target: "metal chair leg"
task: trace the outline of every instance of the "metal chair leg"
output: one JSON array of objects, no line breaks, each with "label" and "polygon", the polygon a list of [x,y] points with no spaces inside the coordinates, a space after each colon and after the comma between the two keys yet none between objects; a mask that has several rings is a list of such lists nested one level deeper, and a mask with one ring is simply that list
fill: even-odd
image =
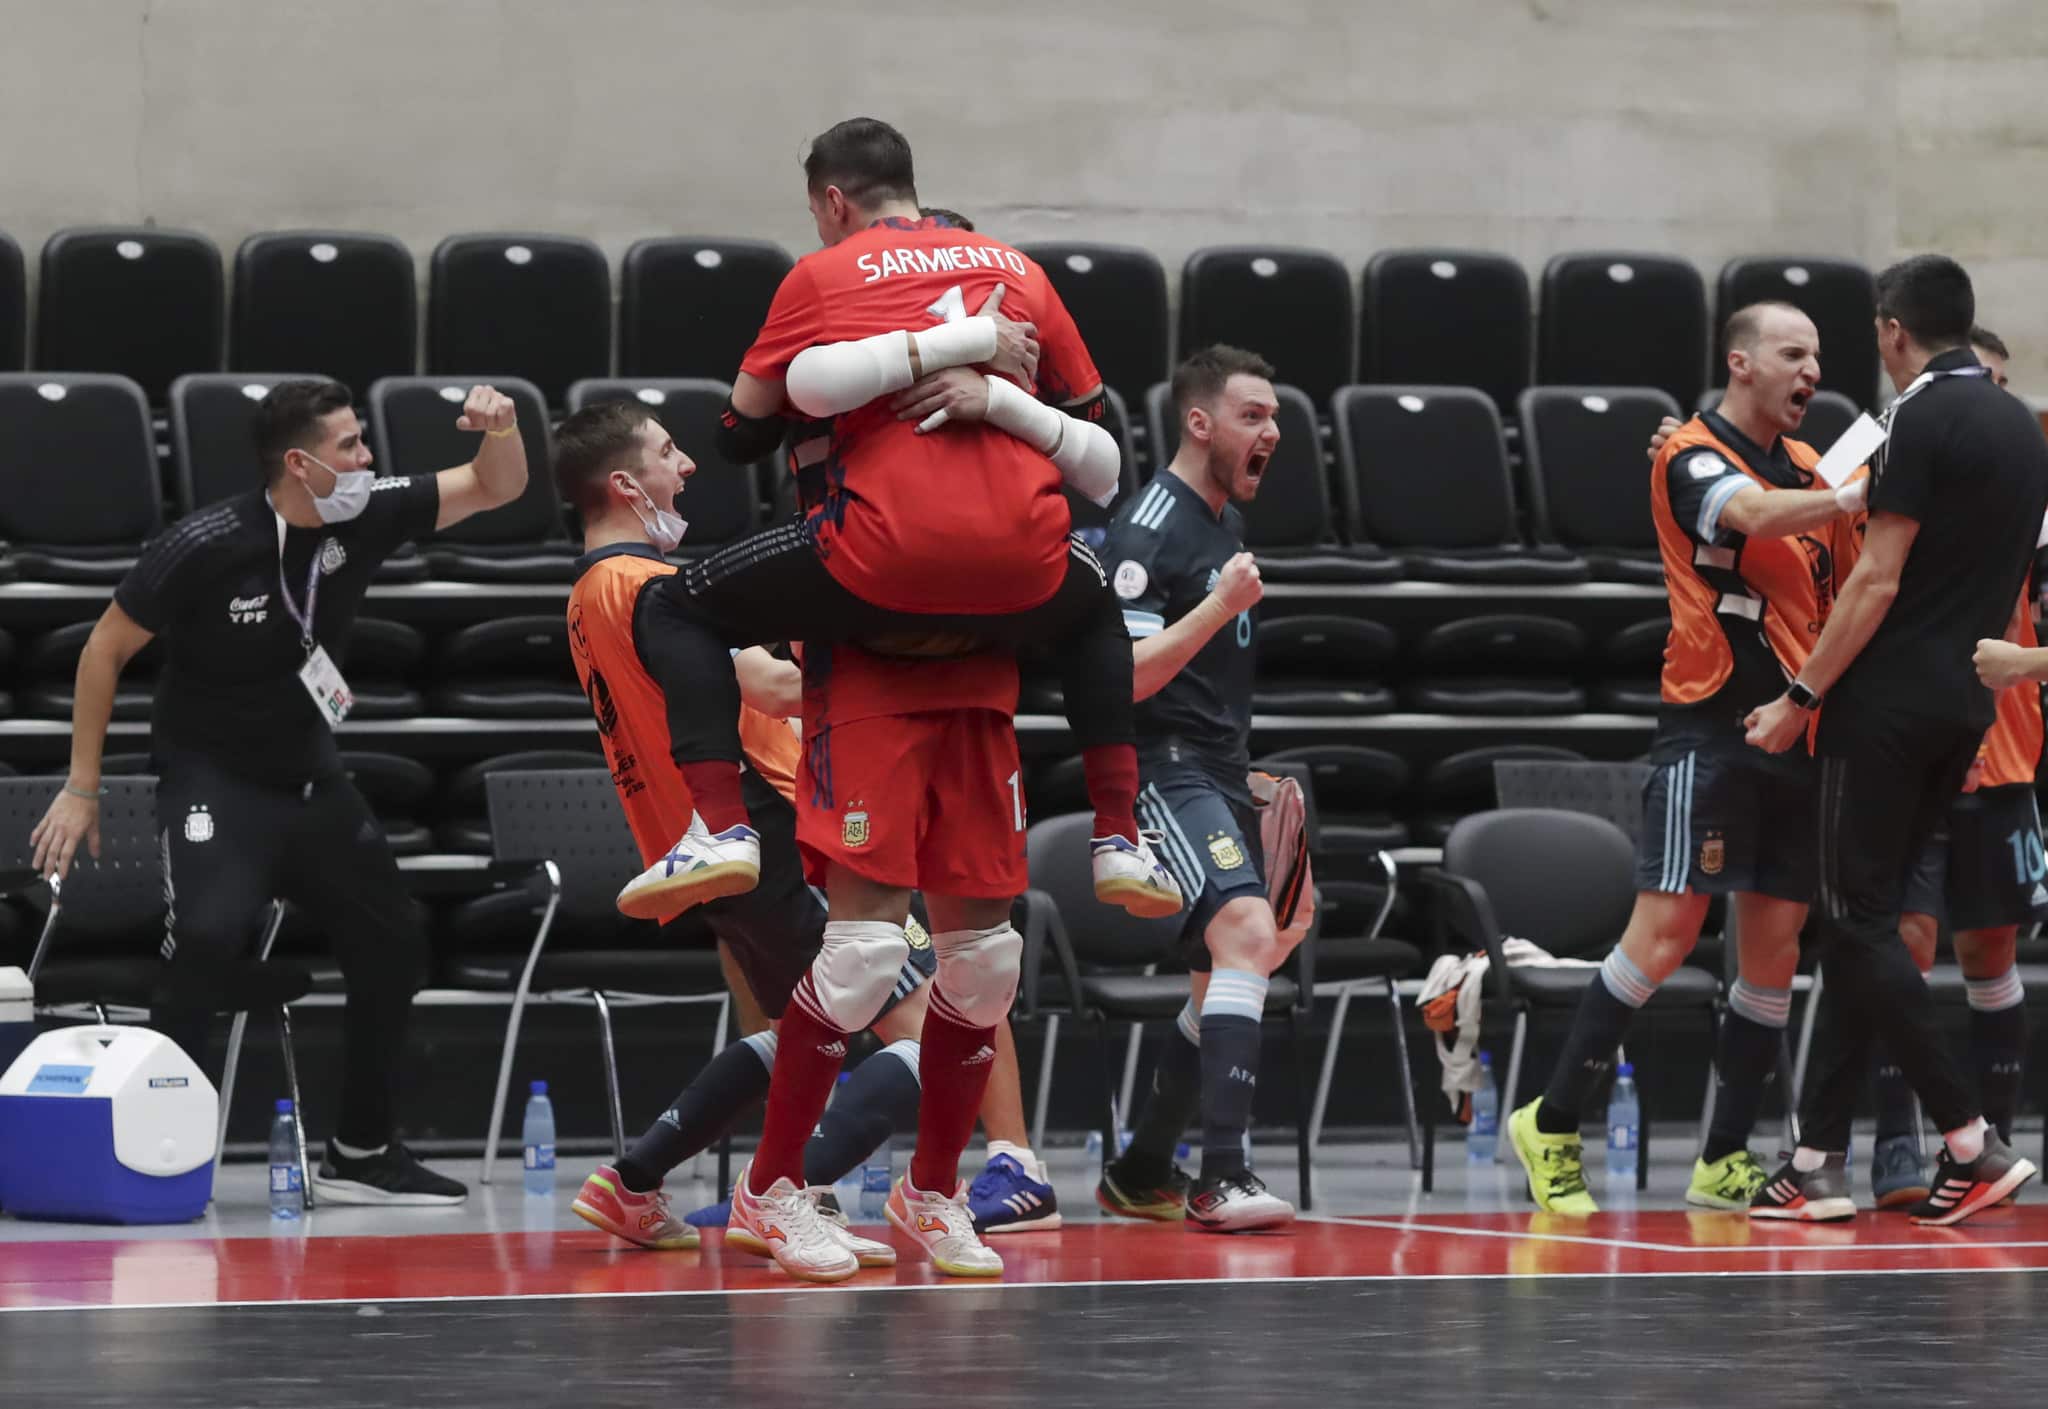
[{"label": "metal chair leg", "polygon": [[1132,1118],[1136,1076],[1143,1036],[1143,1027],[1141,1023],[1134,1022],[1130,1026],[1126,1047],[1117,1105],[1120,1123],[1128,1123]]},{"label": "metal chair leg", "polygon": [[302,1202],[305,1210],[312,1210],[316,1205],[313,1175],[308,1156],[305,1118],[288,1007],[280,1006],[276,1013],[288,1088],[293,1106],[297,1155],[301,1176]]},{"label": "metal chair leg", "polygon": [[1319,1148],[1326,1113],[1327,1101],[1349,1006],[1354,992],[1348,986],[1338,992],[1329,1033],[1326,1039],[1320,1071],[1309,1120],[1309,1139],[1311,1147]]},{"label": "metal chair leg", "polygon": [[1643,1104],[1640,1083],[1638,1089],[1638,1127],[1635,1187],[1639,1193],[1647,1189],[1651,1139],[1649,1114]]},{"label": "metal chair leg", "polygon": [[[1521,1069],[1527,1032],[1528,1012],[1526,1008],[1518,1008],[1516,1012],[1507,1076],[1507,1082],[1501,1106],[1504,1111],[1511,1112],[1517,1107]],[[1497,1142],[1494,1160],[1496,1164],[1504,1163],[1510,1148],[1510,1142]]]},{"label": "metal chair leg", "polygon": [[1793,1094],[1791,1045],[1788,1034],[1781,1029],[1778,1045],[1777,1069],[1783,1113],[1784,1129],[1787,1151],[1796,1150],[1800,1141],[1800,1132],[1795,1100]]},{"label": "metal chair leg", "polygon": [[1035,1093],[1031,1133],[1033,1150],[1043,1149],[1050,1094],[1053,1079],[1055,1054],[1061,1015],[1052,1013],[1045,1016],[1043,1027],[1043,1048],[1040,1059],[1037,1089]]},{"label": "metal chair leg", "polygon": [[521,1022],[530,994],[533,975],[559,905],[561,882],[559,867],[551,859],[540,866],[549,881],[550,894],[514,992],[507,1023],[480,1174],[480,1183],[491,1183],[504,1121],[506,1101]]},{"label": "metal chair leg", "polygon": [[[219,1095],[219,1118],[217,1127],[216,1158],[224,1151],[233,1096],[236,1085],[240,1054],[245,1035],[248,1013],[244,1010],[235,1013],[231,1025]],[[271,915],[257,950],[257,962],[267,961],[278,935],[284,910],[284,901],[273,901]]]},{"label": "metal chair leg", "polygon": [[1405,1032],[1405,1018],[1399,994],[1390,980],[1388,994],[1392,1029],[1401,1081],[1401,1091],[1412,1170],[1420,1168],[1422,1159],[1420,1134],[1413,1074]]},{"label": "metal chair leg", "polygon": [[1096,1046],[1101,1070],[1102,1107],[1101,1112],[1104,1122],[1102,1132],[1102,1161],[1104,1169],[1120,1153],[1116,1147],[1119,1114],[1115,1105],[1116,1090],[1114,1082],[1108,1020],[1102,1019],[1095,1023]]},{"label": "metal chair leg", "polygon": [[1306,1046],[1297,1018],[1290,1011],[1288,1024],[1293,1071],[1293,1089],[1295,1112],[1298,1195],[1299,1207],[1302,1212],[1312,1211],[1312,1144],[1309,1124]]},{"label": "metal chair leg", "polygon": [[625,1139],[617,1062],[609,1002],[601,990],[592,989],[592,1002],[598,1018],[607,1092],[607,1109],[613,1140],[615,1161],[625,1156]]},{"label": "metal chair leg", "polygon": [[1823,970],[1817,967],[1808,994],[1792,1069],[1792,1085],[1786,1096],[1788,1109],[1796,1109],[1803,1097],[1803,1088],[1824,987]]}]

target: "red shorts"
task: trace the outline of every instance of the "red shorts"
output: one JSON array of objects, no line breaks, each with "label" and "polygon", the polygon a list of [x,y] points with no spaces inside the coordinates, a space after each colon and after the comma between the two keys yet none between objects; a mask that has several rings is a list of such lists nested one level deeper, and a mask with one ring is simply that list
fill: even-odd
[{"label": "red shorts", "polygon": [[994,710],[966,709],[869,718],[820,728],[807,740],[796,784],[798,842],[809,882],[823,886],[829,866],[835,862],[878,884],[974,899],[1010,899],[1028,887],[1020,766],[1012,718]]}]

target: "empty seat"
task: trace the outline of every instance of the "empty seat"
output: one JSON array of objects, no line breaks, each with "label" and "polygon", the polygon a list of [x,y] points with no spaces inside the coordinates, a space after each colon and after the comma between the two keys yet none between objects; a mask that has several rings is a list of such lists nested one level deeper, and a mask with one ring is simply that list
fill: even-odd
[{"label": "empty seat", "polygon": [[[1384,847],[1405,844],[1409,828],[1392,812],[1409,783],[1409,765],[1397,754],[1361,745],[1320,744],[1279,751],[1254,761],[1253,768],[1292,764],[1306,769],[1313,783],[1321,846],[1317,856],[1318,919],[1327,935],[1333,916],[1324,908],[1328,887],[1346,885],[1333,864],[1347,875],[1385,882],[1373,854]],[[1364,933],[1363,920],[1352,929],[1347,918],[1337,933]],[[1324,977],[1319,961],[1318,977]]]},{"label": "empty seat", "polygon": [[[527,486],[519,499],[435,533],[426,555],[437,575],[463,580],[510,582],[567,581],[572,575],[575,550],[569,543],[550,468],[547,410],[540,392],[530,381],[500,377],[492,383],[514,401],[529,472]],[[482,436],[455,427],[472,382],[462,378],[385,378],[371,389],[369,412],[373,450],[384,473],[409,475],[435,472],[474,458]]]},{"label": "empty seat", "polygon": [[1469,387],[1419,386],[1343,387],[1334,399],[1338,481],[1358,539],[1397,552],[1408,575],[1446,583],[1566,583],[1584,581],[1588,574],[1585,562],[1555,547],[1533,548],[1522,543],[1507,454],[1498,413],[1486,393]]},{"label": "empty seat", "polygon": [[588,704],[570,658],[566,618],[559,612],[548,615],[514,616],[478,623],[455,632],[442,643],[435,664],[436,685],[431,699],[437,714],[482,718],[562,719],[588,717]]},{"label": "empty seat", "polygon": [[162,508],[150,414],[140,387],[122,376],[97,374],[0,373],[0,540],[12,545],[22,575],[44,581],[113,583],[131,567],[142,545],[162,525]]},{"label": "empty seat", "polygon": [[[1321,433],[1313,406],[1300,388],[1278,385],[1280,440],[1255,501],[1240,507],[1246,519],[1245,544],[1257,553],[1263,576],[1275,582],[1319,581],[1360,583],[1392,581],[1400,576],[1400,563],[1376,550],[1340,546],[1325,470]],[[1180,420],[1173,415],[1171,387],[1163,383],[1148,390],[1147,415],[1159,467],[1171,461],[1180,443]]]},{"label": "empty seat", "polygon": [[375,813],[395,855],[413,855],[432,850],[433,832],[421,819],[435,783],[432,771],[417,759],[385,752],[346,750],[340,755],[344,769]]},{"label": "empty seat", "polygon": [[1396,653],[1396,634],[1382,623],[1347,614],[1268,615],[1260,622],[1256,640],[1258,667],[1253,699],[1255,712],[1267,713],[1333,715],[1382,712],[1392,707],[1392,695],[1374,679],[1385,674]]},{"label": "empty seat", "polygon": [[0,232],[0,372],[19,371],[26,366],[27,349],[28,311],[25,264],[19,245],[4,232]]},{"label": "empty seat", "polygon": [[163,405],[173,379],[188,372],[217,371],[222,365],[224,282],[220,252],[207,237],[193,232],[141,227],[79,227],[53,233],[42,250],[37,307],[36,366],[57,371],[119,374],[139,384],[150,405]]},{"label": "empty seat", "polygon": [[1684,259],[1640,253],[1602,252],[1558,255],[1545,267],[1542,282],[1537,383],[1554,385],[1657,387],[1681,406],[1692,406],[1704,386],[1709,334],[1704,286],[1698,271]]},{"label": "empty seat", "polygon": [[1182,270],[1179,348],[1181,357],[1210,344],[1224,343],[1258,353],[1274,365],[1280,379],[1305,391],[1315,406],[1327,406],[1336,388],[1350,382],[1353,329],[1351,282],[1343,264],[1331,254],[1315,250],[1252,246],[1202,248],[1190,255]]},{"label": "empty seat", "polygon": [[1416,842],[1426,845],[1440,844],[1459,817],[1494,808],[1496,801],[1493,764],[1505,760],[1585,762],[1584,755],[1564,747],[1533,744],[1510,744],[1481,747],[1447,756],[1426,769],[1419,786],[1423,815],[1414,828]]},{"label": "empty seat", "polygon": [[630,378],[713,378],[730,383],[766,317],[775,291],[794,263],[783,247],[763,240],[671,237],[639,240],[627,249],[621,267],[618,375]]},{"label": "empty seat", "polygon": [[704,379],[621,379],[582,380],[569,389],[568,406],[571,411],[608,401],[634,401],[647,409],[698,467],[676,500],[677,511],[689,524],[680,552],[686,555],[708,552],[759,527],[762,516],[759,465],[735,465],[725,460],[716,447],[717,423],[731,391],[728,382]]},{"label": "empty seat", "polygon": [[1131,404],[1139,403],[1150,386],[1168,379],[1168,294],[1165,270],[1150,251],[1124,246],[1074,243],[1039,243],[1021,247],[1022,252],[1039,263],[1071,315],[1105,383]]},{"label": "empty seat", "polygon": [[[1820,335],[1821,388],[1843,394],[1859,408],[1872,408],[1878,390],[1880,367],[1872,329],[1875,316],[1874,278],[1868,268],[1854,261],[1826,258],[1766,256],[1733,259],[1723,266],[1717,281],[1716,328],[1739,308],[1764,300],[1787,301],[1808,314]],[[1717,386],[1726,383],[1726,362],[1716,357],[1712,382]]]},{"label": "empty seat", "polygon": [[[23,654],[19,708],[23,714],[40,718],[70,720],[74,703],[78,661],[97,620],[69,623],[32,640]],[[121,670],[113,705],[113,719],[126,721],[149,719],[162,653],[155,637]]]},{"label": "empty seat", "polygon": [[339,231],[297,230],[261,233],[245,238],[236,254],[228,366],[258,373],[293,367],[312,367],[348,386],[359,400],[380,377],[410,375],[416,369],[417,309],[414,258],[403,243],[387,235]]},{"label": "empty seat", "polygon": [[423,713],[422,697],[417,685],[426,646],[420,631],[409,624],[382,619],[359,617],[352,625],[349,636],[336,656],[337,665],[345,670],[355,701],[352,717],[367,719],[411,718]]},{"label": "empty seat", "polygon": [[444,850],[461,853],[488,853],[491,849],[486,790],[488,774],[500,771],[539,771],[607,767],[603,755],[596,750],[543,749],[493,756],[463,767],[445,780],[437,806],[436,842]]},{"label": "empty seat", "polygon": [[[1790,438],[1806,443],[1823,453],[1847,430],[1860,414],[1860,408],[1846,395],[1837,391],[1822,390],[1815,393],[1808,406],[1800,427]],[[1722,389],[1713,389],[1703,394],[1698,404],[1699,411],[1718,409],[1724,393]]]},{"label": "empty seat", "polygon": [[1509,411],[1529,380],[1532,352],[1531,298],[1527,274],[1517,259],[1501,254],[1449,249],[1399,249],[1380,252],[1369,261],[1363,274],[1358,377],[1361,382],[1473,387],[1486,394],[1501,412]]},{"label": "empty seat", "polygon": [[1586,706],[1585,691],[1565,676],[1577,667],[1587,650],[1585,631],[1572,622],[1534,614],[1488,613],[1442,623],[1425,632],[1416,644],[1415,657],[1420,676],[1404,685],[1403,698],[1410,708],[1438,714],[1519,715],[1581,712]]},{"label": "empty seat", "polygon": [[1540,537],[1586,556],[1596,576],[1653,584],[1662,580],[1650,510],[1648,440],[1664,416],[1678,416],[1678,406],[1663,392],[1645,388],[1546,387],[1525,391],[1520,403],[1533,522]]},{"label": "empty seat", "polygon": [[563,406],[569,386],[578,380],[609,374],[611,349],[611,289],[608,263],[599,247],[586,239],[540,234],[468,234],[448,237],[436,247],[431,262],[427,364],[430,373],[483,377],[515,376],[538,386],[548,406]]}]

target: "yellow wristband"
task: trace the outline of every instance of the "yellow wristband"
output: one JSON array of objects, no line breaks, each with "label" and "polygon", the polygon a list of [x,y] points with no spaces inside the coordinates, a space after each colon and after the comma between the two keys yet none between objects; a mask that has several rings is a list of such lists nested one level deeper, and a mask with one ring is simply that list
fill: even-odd
[{"label": "yellow wristband", "polygon": [[516,425],[496,430],[488,430],[484,433],[491,438],[506,438],[517,434],[518,429]]}]

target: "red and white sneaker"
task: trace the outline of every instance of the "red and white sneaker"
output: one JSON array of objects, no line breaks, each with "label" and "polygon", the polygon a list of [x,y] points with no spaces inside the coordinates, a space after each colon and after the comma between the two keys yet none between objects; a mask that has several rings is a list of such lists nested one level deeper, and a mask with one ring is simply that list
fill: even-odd
[{"label": "red and white sneaker", "polygon": [[919,1243],[939,1271],[948,1275],[967,1277],[994,1277],[1003,1274],[1002,1256],[985,1245],[976,1231],[964,1184],[951,1196],[915,1190],[906,1175],[895,1182],[884,1209],[890,1223]]},{"label": "red and white sneaker", "polygon": [[620,891],[615,904],[621,913],[636,919],[659,919],[675,911],[726,896],[752,891],[759,881],[760,851],[759,833],[748,824],[737,824],[716,834],[710,833],[701,817],[694,812],[685,834],[661,857]]},{"label": "red and white sneaker", "polygon": [[667,1194],[659,1187],[643,1194],[628,1190],[613,1166],[603,1165],[589,1176],[572,1204],[572,1211],[589,1223],[626,1242],[648,1249],[664,1251],[697,1249],[701,1244],[698,1230],[673,1216]]},{"label": "red and white sneaker", "polygon": [[819,1212],[811,1195],[786,1177],[780,1178],[763,1194],[753,1194],[749,1187],[750,1170],[742,1173],[734,1191],[726,1237],[727,1245],[770,1257],[792,1277],[815,1282],[838,1282],[852,1276],[861,1266],[857,1256],[844,1240],[840,1231]]}]

